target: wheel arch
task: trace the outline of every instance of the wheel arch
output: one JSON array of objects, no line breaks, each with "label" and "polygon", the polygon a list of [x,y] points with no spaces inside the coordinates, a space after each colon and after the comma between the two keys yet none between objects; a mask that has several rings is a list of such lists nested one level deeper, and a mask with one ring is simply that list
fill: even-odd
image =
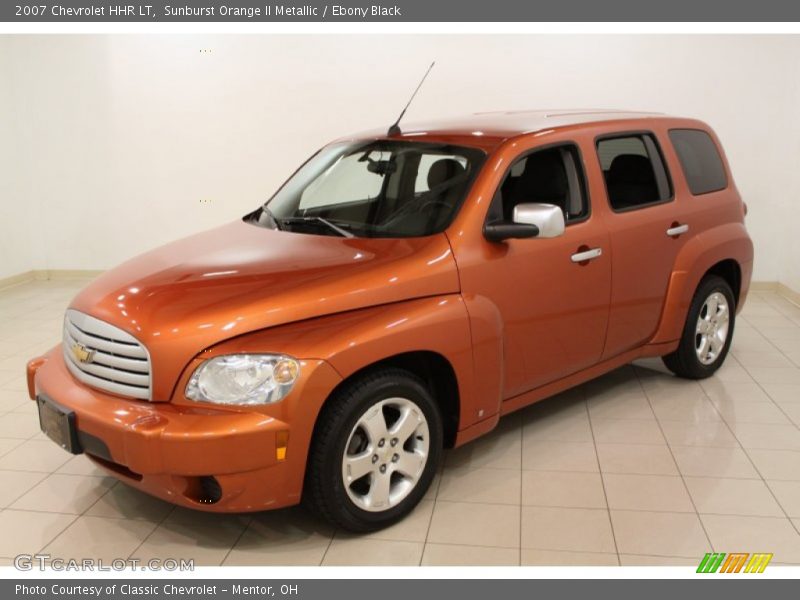
[{"label": "wheel arch", "polygon": [[404,352],[379,359],[353,372],[344,378],[330,393],[320,409],[314,428],[316,430],[320,414],[330,402],[334,401],[339,392],[355,381],[369,374],[388,368],[397,368],[408,372],[423,380],[441,411],[445,447],[453,447],[459,426],[460,412],[460,391],[455,369],[445,356],[430,349]]},{"label": "wheel arch", "polygon": [[742,271],[740,264],[736,260],[731,258],[727,258],[720,261],[711,266],[703,275],[700,279],[701,282],[707,275],[717,275],[727,282],[734,294],[735,305],[738,307],[740,298]]}]

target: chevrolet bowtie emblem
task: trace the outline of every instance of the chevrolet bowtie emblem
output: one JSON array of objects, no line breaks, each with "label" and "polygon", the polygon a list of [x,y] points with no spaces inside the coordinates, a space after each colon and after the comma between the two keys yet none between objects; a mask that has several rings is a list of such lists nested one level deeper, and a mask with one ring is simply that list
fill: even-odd
[{"label": "chevrolet bowtie emblem", "polygon": [[71,348],[73,355],[79,363],[91,363],[95,354],[95,351],[88,348],[82,344],[76,342]]}]

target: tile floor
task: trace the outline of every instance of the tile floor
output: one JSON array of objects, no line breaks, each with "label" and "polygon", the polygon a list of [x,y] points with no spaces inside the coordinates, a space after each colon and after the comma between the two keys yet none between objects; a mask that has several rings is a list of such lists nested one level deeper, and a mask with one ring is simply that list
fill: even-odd
[{"label": "tile floor", "polygon": [[198,565],[340,564],[439,565],[692,565],[708,550],[774,552],[774,563],[800,564],[800,308],[773,293],[753,292],[737,324],[733,352],[715,377],[702,382],[682,381],[666,373],[659,360],[641,361],[504,419],[495,433],[449,453],[430,493],[409,518],[390,529],[362,537],[335,531],[298,509],[244,516],[219,516],[179,509],[125,487],[94,468],[85,457],[68,455],[39,434],[34,404],[26,399],[23,362],[58,342],[64,306],[84,282],[49,281],[29,283],[0,291],[0,565],[17,554],[44,551],[60,557],[193,557]]}]

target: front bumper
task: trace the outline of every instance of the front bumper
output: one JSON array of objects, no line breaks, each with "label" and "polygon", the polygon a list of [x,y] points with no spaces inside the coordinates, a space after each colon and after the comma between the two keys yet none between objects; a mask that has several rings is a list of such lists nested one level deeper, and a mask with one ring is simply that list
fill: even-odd
[{"label": "front bumper", "polygon": [[[79,439],[86,454],[114,476],[143,491],[177,504],[210,511],[229,512],[255,511],[295,504],[300,501],[307,452],[318,408],[341,379],[332,367],[323,361],[302,361],[302,374],[291,394],[281,402],[264,407],[233,409],[188,402],[151,402],[127,399],[87,387],[75,380],[67,369],[59,347],[27,364],[31,397],[45,396],[74,412]],[[209,483],[219,497],[209,502]],[[285,454],[278,446],[285,446]]]}]

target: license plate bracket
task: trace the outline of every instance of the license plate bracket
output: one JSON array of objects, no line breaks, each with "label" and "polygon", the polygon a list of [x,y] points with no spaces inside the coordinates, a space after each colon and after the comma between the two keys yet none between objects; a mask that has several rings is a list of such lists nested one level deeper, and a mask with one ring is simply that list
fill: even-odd
[{"label": "license plate bracket", "polygon": [[49,398],[42,396],[37,396],[37,404],[41,431],[53,441],[67,451],[73,454],[81,454],[83,451],[79,442],[75,415],[73,411],[61,406]]}]

